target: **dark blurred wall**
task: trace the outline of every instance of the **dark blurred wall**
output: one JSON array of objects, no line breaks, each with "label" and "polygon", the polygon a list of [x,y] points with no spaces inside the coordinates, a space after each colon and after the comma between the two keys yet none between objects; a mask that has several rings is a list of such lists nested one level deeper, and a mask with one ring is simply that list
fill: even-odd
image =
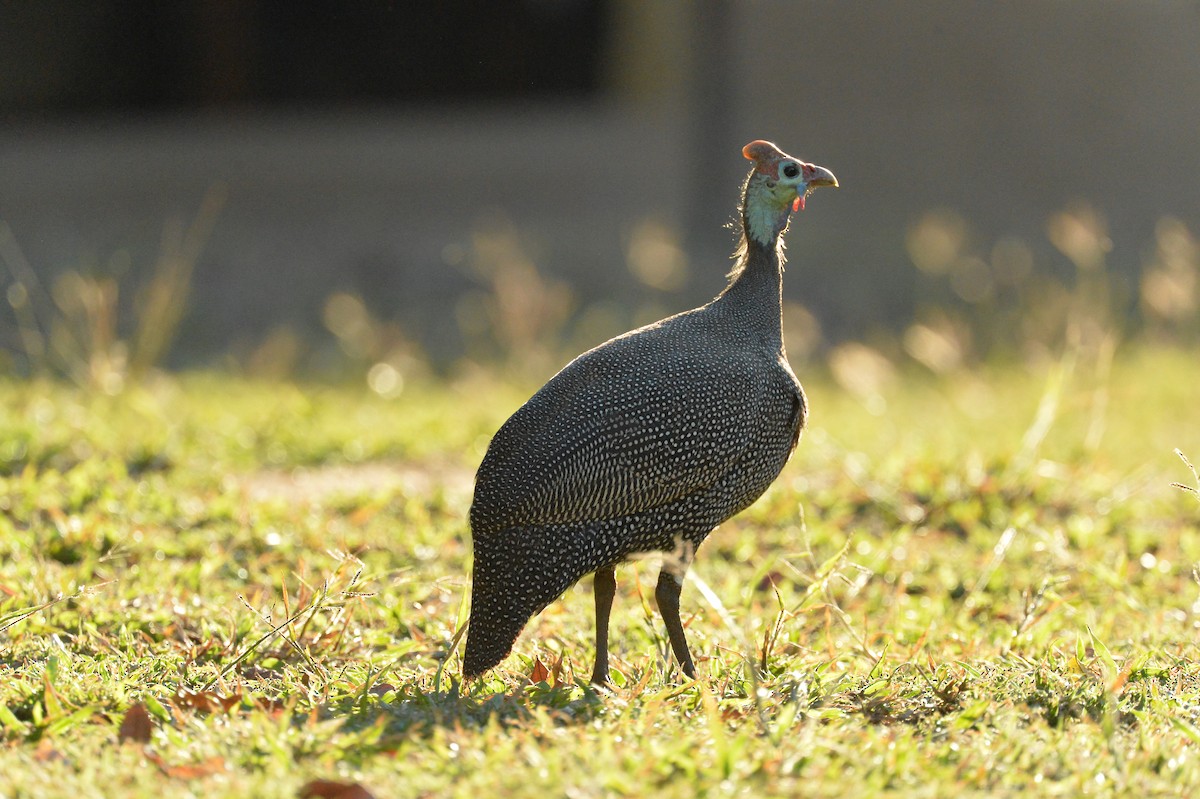
[{"label": "dark blurred wall", "polygon": [[0,4],[0,113],[5,117],[51,119],[69,114],[130,113],[271,107],[343,107],[385,103],[586,96],[599,90],[603,5],[599,0],[522,0],[417,2],[393,1],[283,3],[260,0],[161,2],[154,0],[6,0]]},{"label": "dark blurred wall", "polygon": [[[0,2],[0,214],[38,271],[102,267],[118,252],[122,262],[152,265],[166,218],[192,214],[209,186],[223,185],[228,200],[197,266],[178,362],[205,361],[237,342],[255,342],[279,325],[318,330],[324,301],[334,290],[363,294],[376,314],[395,318],[437,358],[459,354],[473,295],[496,289],[473,256],[502,232],[547,281],[572,287],[574,314],[596,305],[607,309],[581,335],[585,343],[655,312],[677,310],[716,293],[727,268],[728,222],[745,169],[739,148],[760,136],[836,171],[843,188],[816,195],[790,235],[786,295],[810,308],[834,340],[905,323],[928,297],[904,243],[912,225],[933,209],[950,208],[969,223],[971,244],[984,253],[1002,236],[1027,242],[1038,269],[1070,270],[1046,237],[1047,218],[1071,202],[1085,201],[1105,219],[1113,244],[1108,265],[1120,279],[1133,280],[1159,219],[1170,214],[1200,232],[1200,2],[1022,1],[1001,4],[922,0],[865,4],[734,0],[531,0],[490,3],[20,3]],[[670,259],[682,245],[689,266],[678,280],[650,280],[630,261],[633,244],[644,239]]]}]

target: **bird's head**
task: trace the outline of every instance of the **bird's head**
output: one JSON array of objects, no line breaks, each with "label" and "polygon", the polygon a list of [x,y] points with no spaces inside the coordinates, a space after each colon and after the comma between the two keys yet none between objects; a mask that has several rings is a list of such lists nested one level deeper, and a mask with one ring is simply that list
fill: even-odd
[{"label": "bird's head", "polygon": [[788,155],[769,141],[756,140],[743,147],[743,155],[755,165],[747,180],[743,205],[743,211],[748,233],[764,244],[773,240],[786,227],[789,213],[804,210],[807,195],[817,187],[839,185],[835,176],[828,169],[808,163]]}]

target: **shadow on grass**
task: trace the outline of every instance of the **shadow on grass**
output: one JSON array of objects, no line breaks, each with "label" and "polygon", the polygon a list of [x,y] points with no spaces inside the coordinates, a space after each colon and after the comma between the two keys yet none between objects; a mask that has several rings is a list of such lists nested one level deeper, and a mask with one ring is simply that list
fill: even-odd
[{"label": "shadow on grass", "polygon": [[456,685],[447,691],[425,692],[413,687],[403,687],[361,700],[326,706],[324,714],[329,719],[341,718],[343,731],[350,732],[374,728],[381,738],[429,736],[436,730],[482,729],[491,725],[507,728],[527,726],[563,726],[587,723],[603,714],[609,697],[593,687],[574,684],[533,683],[496,694],[485,687],[461,689]]}]

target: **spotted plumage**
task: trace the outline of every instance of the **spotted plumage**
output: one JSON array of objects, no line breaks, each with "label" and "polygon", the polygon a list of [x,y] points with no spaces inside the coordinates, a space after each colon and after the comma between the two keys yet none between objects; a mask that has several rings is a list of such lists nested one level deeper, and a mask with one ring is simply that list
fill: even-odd
[{"label": "spotted plumage", "polygon": [[470,518],[475,560],[464,676],[478,675],[506,658],[525,623],[583,576],[596,572],[597,660],[592,681],[607,682],[607,621],[615,588],[614,565],[639,552],[668,551],[655,593],[675,655],[687,676],[695,676],[677,608],[682,578],[697,547],[715,527],[756,500],[780,472],[797,441],[808,412],[804,394],[787,361],[781,336],[782,236],[792,210],[803,207],[803,197],[816,186],[838,185],[830,172],[787,156],[769,143],[756,140],[742,151],[755,165],[743,188],[741,211],[743,233],[730,283],[713,302],[617,337],[585,353],[562,369],[503,425],[491,443],[478,472]]}]

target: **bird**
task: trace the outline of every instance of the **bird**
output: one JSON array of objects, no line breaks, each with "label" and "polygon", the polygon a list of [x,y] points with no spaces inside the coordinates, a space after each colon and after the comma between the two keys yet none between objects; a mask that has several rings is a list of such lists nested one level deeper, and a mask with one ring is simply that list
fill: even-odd
[{"label": "bird", "polygon": [[462,671],[466,681],[480,676],[506,658],[527,622],[583,577],[594,573],[596,655],[591,683],[609,683],[608,625],[616,589],[615,566],[639,553],[665,552],[654,593],[678,667],[691,680],[697,676],[678,610],[683,581],[697,548],[719,524],[751,505],[778,476],[797,443],[809,413],[805,394],[787,359],[782,334],[783,237],[793,213],[801,211],[814,188],[840,185],[831,171],[788,155],[771,142],[755,139],[741,151],[753,165],[741,188],[740,235],[726,287],[709,303],[612,338],[575,358],[558,372],[497,430],[478,469],[469,516],[473,554],[470,609]]}]

